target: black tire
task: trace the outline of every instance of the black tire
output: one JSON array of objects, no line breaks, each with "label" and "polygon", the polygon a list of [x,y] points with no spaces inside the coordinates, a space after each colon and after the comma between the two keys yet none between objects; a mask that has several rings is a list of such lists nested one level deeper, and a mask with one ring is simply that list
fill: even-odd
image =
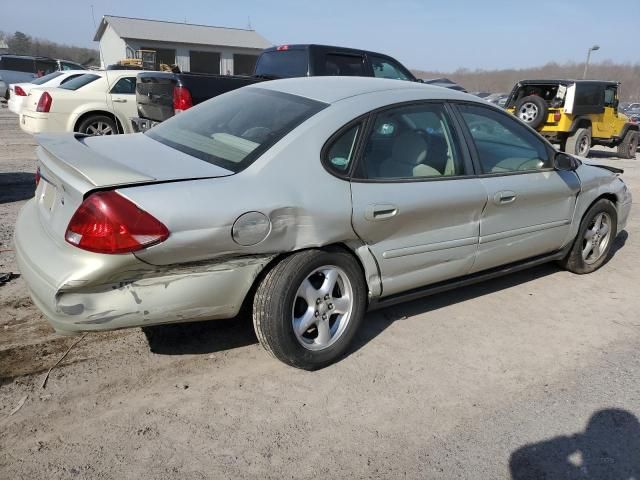
[{"label": "black tire", "polygon": [[6,89],[4,97],[7,102],[9,101],[10,97],[10,92],[8,87],[7,85],[7,89]]},{"label": "black tire", "polygon": [[534,129],[538,129],[543,126],[547,119],[548,115],[548,107],[546,101],[540,97],[535,95],[531,95],[521,98],[516,104],[514,114],[521,120]]},{"label": "black tire", "polygon": [[[617,212],[612,202],[606,199],[600,199],[591,206],[582,219],[578,233],[570,250],[566,257],[559,262],[561,266],[567,270],[577,274],[583,274],[590,273],[598,269],[608,260],[612,246],[615,240],[617,233]],[[587,263],[583,257],[583,250],[585,247],[585,235],[587,230],[591,228],[594,221],[601,213],[607,214],[610,219],[610,235],[606,246],[600,257],[593,263]]]},{"label": "black tire", "polygon": [[639,135],[637,131],[632,130],[628,130],[625,135],[623,139],[620,143],[617,148],[617,153],[618,157],[628,159],[634,159],[636,156],[636,152],[638,147]]},{"label": "black tire", "polygon": [[[114,135],[119,133],[116,123],[113,118],[103,115],[91,115],[86,118],[78,125],[77,130],[78,132],[90,135]],[[105,127],[103,131],[105,133],[98,133],[95,126],[104,125]]]},{"label": "black tire", "polygon": [[[327,366],[343,356],[350,344],[366,311],[367,290],[363,274],[359,264],[352,255],[339,249],[330,250],[308,250],[295,253],[281,260],[264,276],[255,293],[253,305],[253,319],[255,331],[261,345],[276,358],[291,366],[307,370],[314,370]],[[353,297],[351,305],[351,313],[342,333],[328,346],[320,350],[311,350],[305,347],[297,337],[293,327],[294,303],[300,301],[297,297],[298,287],[316,270],[328,265],[337,267],[345,273],[351,285]],[[311,333],[315,327],[311,326]]]},{"label": "black tire", "polygon": [[587,157],[591,146],[592,137],[591,134],[591,127],[587,128],[578,128],[574,134],[568,137],[565,143],[564,151],[569,154]]}]

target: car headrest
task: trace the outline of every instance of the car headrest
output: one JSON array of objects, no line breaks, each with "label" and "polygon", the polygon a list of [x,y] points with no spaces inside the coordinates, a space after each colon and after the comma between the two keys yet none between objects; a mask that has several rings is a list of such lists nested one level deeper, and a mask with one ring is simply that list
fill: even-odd
[{"label": "car headrest", "polygon": [[393,143],[392,152],[392,157],[396,162],[414,165],[420,164],[426,159],[427,151],[427,145],[425,140],[418,132],[405,132],[397,137]]}]

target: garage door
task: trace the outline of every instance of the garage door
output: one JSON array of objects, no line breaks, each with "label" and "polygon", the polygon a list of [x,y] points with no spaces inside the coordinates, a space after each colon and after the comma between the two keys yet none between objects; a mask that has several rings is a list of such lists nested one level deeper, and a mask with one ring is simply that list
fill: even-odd
[{"label": "garage door", "polygon": [[219,74],[220,72],[220,54],[215,52],[190,51],[190,72],[198,73]]}]

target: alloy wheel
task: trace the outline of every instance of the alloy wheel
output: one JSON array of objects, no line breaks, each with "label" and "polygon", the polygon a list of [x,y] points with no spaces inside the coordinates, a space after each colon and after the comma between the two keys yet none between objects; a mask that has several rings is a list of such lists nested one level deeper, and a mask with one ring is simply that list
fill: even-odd
[{"label": "alloy wheel", "polygon": [[316,351],[325,349],[331,346],[342,336],[352,316],[354,295],[352,285],[347,275],[340,267],[328,265],[316,269],[308,275],[299,287],[295,296],[292,314],[292,324],[295,335],[300,344],[306,349]]},{"label": "alloy wheel", "polygon": [[611,235],[611,217],[607,212],[602,212],[595,216],[586,231],[583,237],[582,252],[582,257],[585,263],[591,265],[598,261],[607,251]]},{"label": "alloy wheel", "polygon": [[97,121],[90,124],[86,129],[86,133],[89,135],[113,135],[113,130],[111,126],[107,123],[102,121]]}]

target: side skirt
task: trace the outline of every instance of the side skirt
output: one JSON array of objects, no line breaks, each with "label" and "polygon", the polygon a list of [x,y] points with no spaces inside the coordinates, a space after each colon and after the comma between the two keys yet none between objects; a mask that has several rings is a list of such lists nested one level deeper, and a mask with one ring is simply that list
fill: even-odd
[{"label": "side skirt", "polygon": [[432,295],[510,274],[546,263],[564,258],[568,253],[574,243],[571,242],[561,250],[553,253],[530,258],[522,261],[509,264],[492,269],[421,287],[387,297],[372,299],[369,305],[369,311],[387,307],[401,303],[414,300]]}]

